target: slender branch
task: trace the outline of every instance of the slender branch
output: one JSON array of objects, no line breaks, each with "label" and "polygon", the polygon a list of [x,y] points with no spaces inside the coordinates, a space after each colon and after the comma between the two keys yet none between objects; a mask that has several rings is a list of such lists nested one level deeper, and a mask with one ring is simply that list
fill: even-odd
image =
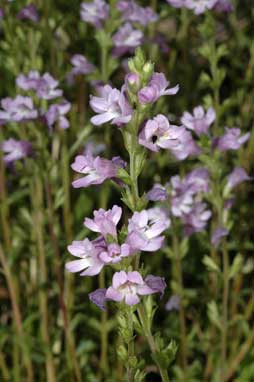
[{"label": "slender branch", "polygon": [[32,363],[29,354],[28,349],[25,342],[23,334],[22,319],[21,312],[18,303],[18,298],[14,280],[13,280],[11,271],[8,262],[4,253],[2,246],[0,242],[0,261],[2,265],[6,280],[10,296],[12,306],[13,316],[14,321],[17,332],[20,338],[23,351],[24,362],[26,367],[27,373],[27,382],[33,382],[34,380]]},{"label": "slender branch", "polygon": [[227,352],[227,346],[228,324],[228,309],[229,287],[229,263],[228,252],[226,247],[226,243],[223,243],[223,295],[222,318],[222,324],[221,347],[221,382],[225,381],[226,370]]},{"label": "slender branch", "polygon": [[39,306],[41,317],[41,331],[43,340],[46,346],[46,360],[47,382],[55,382],[56,378],[54,362],[51,350],[49,329],[48,318],[48,300],[46,292],[44,288],[47,281],[46,253],[45,251],[43,223],[43,213],[42,209],[43,203],[43,190],[41,180],[37,175],[34,182],[33,195],[32,193],[31,197],[33,203],[34,211],[34,226],[37,246],[38,254],[38,261],[40,281],[39,300]]},{"label": "slender branch", "polygon": [[73,337],[69,327],[69,323],[65,301],[64,296],[64,283],[62,275],[61,262],[60,252],[57,239],[54,228],[56,223],[55,219],[54,212],[51,187],[49,182],[46,182],[46,191],[47,201],[49,220],[49,226],[50,236],[54,252],[54,256],[55,270],[57,278],[59,289],[59,303],[63,318],[64,328],[67,346],[71,358],[71,362],[69,362],[70,368],[73,369],[74,368],[75,375],[78,382],[82,382],[81,373],[77,359],[75,348],[74,338]]}]

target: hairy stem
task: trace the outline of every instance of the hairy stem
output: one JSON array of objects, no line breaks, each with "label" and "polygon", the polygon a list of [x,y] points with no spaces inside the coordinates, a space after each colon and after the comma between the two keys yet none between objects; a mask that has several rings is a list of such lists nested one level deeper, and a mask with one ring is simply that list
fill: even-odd
[{"label": "hairy stem", "polygon": [[[155,341],[152,334],[150,326],[148,324],[145,311],[143,306],[141,303],[138,308],[138,313],[141,324],[144,331],[145,336],[149,345],[152,354],[156,355],[158,351]],[[167,371],[160,363],[158,359],[157,360],[157,366],[159,370],[162,380],[162,382],[169,382],[168,372]]]}]

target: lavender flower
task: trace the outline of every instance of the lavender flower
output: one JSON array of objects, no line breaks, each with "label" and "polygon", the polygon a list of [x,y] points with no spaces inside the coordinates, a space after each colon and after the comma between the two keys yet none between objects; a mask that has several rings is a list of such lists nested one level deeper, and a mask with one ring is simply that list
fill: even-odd
[{"label": "lavender flower", "polygon": [[3,158],[5,162],[9,164],[15,161],[23,158],[26,157],[32,153],[32,146],[30,142],[24,141],[19,141],[11,138],[7,140],[4,140],[0,145],[0,149],[5,153],[6,153]]},{"label": "lavender flower", "polygon": [[250,133],[247,133],[241,136],[241,130],[238,128],[226,128],[226,132],[225,133],[222,137],[216,138],[215,139],[213,143],[213,147],[218,149],[219,151],[223,152],[231,149],[233,150],[237,150],[246,142],[247,142],[250,136]]},{"label": "lavender flower", "polygon": [[139,30],[135,29],[133,29],[130,23],[125,23],[124,25],[120,27],[116,33],[114,34],[112,38],[115,48],[113,52],[116,56],[120,56],[128,52],[133,52],[135,48],[141,45],[143,37],[143,32]]},{"label": "lavender flower", "polygon": [[229,232],[228,231],[228,230],[223,227],[217,227],[212,234],[211,240],[211,244],[216,247],[219,245],[223,237],[227,236]]},{"label": "lavender flower", "polygon": [[190,212],[186,214],[183,214],[181,219],[184,225],[184,231],[187,236],[191,235],[191,234],[196,232],[200,232],[204,229],[207,224],[207,221],[210,219],[211,215],[211,211],[206,209],[207,205],[205,203],[197,202],[192,207]]},{"label": "lavender flower", "polygon": [[164,292],[164,291],[166,287],[165,279],[160,277],[151,275],[147,275],[145,279],[145,283],[154,291],[155,294],[157,292],[161,294],[161,298],[163,296]]},{"label": "lavender flower", "polygon": [[84,225],[88,228],[94,232],[97,232],[103,235],[104,239],[105,238],[109,235],[115,238],[117,238],[117,232],[116,228],[118,223],[120,220],[122,213],[122,209],[114,204],[113,208],[106,211],[103,209],[99,209],[98,211],[94,211],[93,213],[94,215],[94,219],[85,218]]},{"label": "lavender flower", "polygon": [[124,21],[135,22],[133,23],[138,23],[141,25],[145,26],[150,23],[158,20],[158,16],[150,7],[146,7],[144,8],[140,6],[132,0],[120,0],[117,4],[117,9],[122,13],[122,17]]},{"label": "lavender flower", "polygon": [[90,106],[98,115],[91,118],[91,122],[95,125],[100,125],[110,121],[113,124],[119,125],[128,123],[131,119],[132,115],[132,111],[127,99],[122,89],[121,93],[118,89],[114,89],[110,86],[106,85],[100,89],[101,97],[91,96],[90,101]]},{"label": "lavender flower", "polygon": [[100,288],[102,289],[98,289],[90,293],[89,292],[89,297],[90,301],[94,303],[96,305],[102,310],[105,311],[106,309],[105,305],[106,297],[106,288]]},{"label": "lavender flower", "polygon": [[33,70],[29,72],[27,76],[23,75],[25,74],[20,74],[16,79],[16,85],[20,88],[27,91],[28,90],[35,90],[37,89],[40,78],[40,75],[38,71],[34,70]]},{"label": "lavender flower", "polygon": [[16,82],[17,86],[24,90],[35,90],[38,97],[43,99],[50,100],[62,96],[63,91],[57,88],[59,82],[54,79],[49,73],[46,73],[41,77],[38,71],[30,71],[27,76],[21,74],[17,77]]},{"label": "lavender flower", "polygon": [[177,217],[181,217],[185,214],[191,213],[192,208],[195,198],[200,199],[200,194],[209,192],[209,174],[207,170],[203,168],[197,168],[192,171],[188,174],[181,180],[181,179],[178,175],[171,178],[171,211],[173,215]]},{"label": "lavender flower", "polygon": [[162,247],[164,239],[164,236],[160,236],[162,232],[166,230],[170,225],[170,221],[166,213],[163,209],[159,208],[151,208],[151,209],[140,211],[142,212],[134,212],[134,213],[131,219],[129,219],[128,230],[128,234],[126,239],[126,243],[132,248],[134,252],[138,250],[152,252],[156,251]]},{"label": "lavender flower", "polygon": [[[137,305],[140,301],[139,295],[149,295],[157,292],[161,290],[151,288],[143,279],[139,272],[136,271],[132,272],[119,271],[121,272],[116,272],[113,276],[112,282],[112,286],[107,289],[106,294],[106,298],[114,301],[119,302],[124,301],[128,305]],[[164,283],[163,285],[162,288],[164,287]]]},{"label": "lavender flower", "polygon": [[217,1],[218,0],[186,0],[186,6],[188,9],[192,9],[196,15],[199,15],[205,12],[205,11],[213,9]]},{"label": "lavender flower", "polygon": [[239,184],[243,182],[243,181],[250,180],[250,178],[244,169],[240,167],[236,167],[227,178],[226,190],[229,191],[231,190]]},{"label": "lavender flower", "polygon": [[97,185],[103,183],[107,179],[111,179],[117,177],[117,170],[121,167],[123,167],[123,161],[119,157],[115,157],[110,160],[105,159],[98,156],[94,158],[91,153],[87,153],[85,156],[79,155],[76,157],[74,162],[71,166],[73,170],[82,174],[85,174],[86,176],[76,180],[72,184],[73,188],[87,187],[91,185]]},{"label": "lavender flower", "polygon": [[27,19],[32,21],[34,22],[38,22],[39,20],[39,15],[37,9],[34,4],[29,4],[23,8],[18,12],[17,17],[18,19],[23,20]]},{"label": "lavender flower", "polygon": [[179,127],[174,125],[170,125],[168,120],[165,116],[161,115],[157,115],[153,120],[148,120],[146,123],[139,136],[139,143],[153,151],[159,151],[160,148],[169,149],[178,160],[182,160],[191,155],[199,154],[199,150],[192,137],[190,133],[182,126]]},{"label": "lavender flower", "polygon": [[155,184],[152,189],[148,192],[146,196],[148,200],[153,201],[165,201],[167,197],[167,193],[166,188],[159,184]]},{"label": "lavender flower", "polygon": [[68,77],[71,82],[73,79],[73,78],[79,75],[83,75],[92,73],[95,69],[94,65],[89,62],[86,57],[80,54],[75,54],[71,59],[71,63],[73,66],[73,68],[69,74],[69,76]]},{"label": "lavender flower", "polygon": [[69,126],[69,122],[66,118],[65,116],[69,111],[71,107],[71,105],[69,102],[65,101],[60,104],[56,104],[50,105],[50,106],[45,116],[46,121],[49,128],[53,128],[52,127],[55,122],[58,122],[60,128],[63,129],[67,129]]},{"label": "lavender flower", "polygon": [[232,3],[231,0],[217,0],[216,5],[215,3],[214,9],[219,12],[224,12],[228,13],[233,11],[234,8]]},{"label": "lavender flower", "polygon": [[85,2],[81,3],[81,8],[80,12],[81,18],[84,21],[89,23],[93,25],[97,28],[101,28],[102,26],[102,22],[106,20],[108,18],[109,12],[109,5],[103,0],[95,0],[92,2],[87,3]]},{"label": "lavender flower", "polygon": [[33,100],[29,97],[24,97],[19,95],[13,99],[9,98],[5,98],[1,100],[1,106],[3,110],[0,110],[0,124],[8,122],[19,122],[38,118],[38,112],[34,109]]},{"label": "lavender flower", "polygon": [[211,124],[213,123],[216,117],[216,114],[214,109],[213,108],[209,108],[206,114],[202,106],[199,106],[193,109],[193,115],[185,111],[181,119],[181,123],[187,128],[194,131],[199,136],[202,134],[207,134]]},{"label": "lavender flower", "polygon": [[186,7],[186,4],[188,0],[166,0],[169,4],[170,5],[176,8],[179,8]]},{"label": "lavender flower", "polygon": [[0,22],[4,17],[4,11],[1,7],[0,10]]},{"label": "lavender flower", "polygon": [[179,296],[177,295],[172,295],[167,302],[165,306],[166,310],[169,311],[175,310],[177,311],[179,310],[181,301]]},{"label": "lavender flower", "polygon": [[[111,243],[113,244],[109,244],[105,250],[100,253],[99,258],[106,264],[110,263],[114,264],[120,262],[124,257],[128,257],[131,253],[130,248],[128,244],[122,244],[121,246],[116,243]],[[107,225],[106,221],[106,217],[104,221]]]},{"label": "lavender flower", "polygon": [[52,77],[49,73],[45,73],[40,79],[38,82],[37,93],[38,97],[47,100],[49,100],[62,96],[63,92],[61,89],[57,89],[59,82]]},{"label": "lavender flower", "polygon": [[98,256],[102,249],[101,244],[98,240],[91,241],[87,238],[82,241],[73,241],[72,244],[68,246],[68,251],[74,256],[80,258],[80,260],[76,260],[66,263],[65,267],[68,271],[73,273],[80,272],[80,276],[93,276],[99,274],[102,269],[104,265],[104,262],[100,260],[99,256]]},{"label": "lavender flower", "polygon": [[174,95],[178,92],[179,88],[179,85],[174,86],[176,87],[166,89],[169,85],[169,83],[166,79],[163,73],[159,73],[155,72],[152,76],[150,81],[148,85],[140,90],[138,93],[138,97],[141,104],[146,104],[156,102],[161,96],[168,95]]}]

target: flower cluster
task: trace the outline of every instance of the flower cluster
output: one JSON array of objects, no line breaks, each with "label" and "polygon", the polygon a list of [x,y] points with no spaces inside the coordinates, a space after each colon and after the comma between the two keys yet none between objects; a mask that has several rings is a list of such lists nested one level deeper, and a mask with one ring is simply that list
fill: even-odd
[{"label": "flower cluster", "polygon": [[189,235],[193,233],[202,231],[205,227],[211,215],[211,211],[207,209],[206,203],[202,202],[202,195],[209,192],[209,172],[204,168],[196,168],[181,179],[178,175],[172,177],[169,183],[164,187],[161,185],[157,184],[151,189],[147,195],[147,199],[154,201],[169,201],[171,217],[180,218],[183,225],[185,234]]},{"label": "flower cluster", "polygon": [[231,12],[233,9],[233,5],[231,1],[232,0],[167,0],[168,3],[172,6],[176,8],[181,8],[183,7],[195,11],[193,12],[197,15],[203,14],[205,11],[213,9],[219,12]]},{"label": "flower cluster", "polygon": [[[117,227],[122,215],[122,209],[116,205],[111,209],[106,211],[102,209],[94,212],[94,219],[86,218],[84,224],[88,229],[99,234],[95,240],[91,241],[87,238],[82,241],[75,241],[68,247],[68,251],[74,256],[80,259],[66,263],[67,270],[71,272],[81,272],[80,276],[93,276],[99,274],[103,267],[110,264],[113,265],[119,263],[124,259],[130,258],[140,251],[145,251],[152,252],[162,247],[164,237],[160,235],[169,227],[169,221],[163,211],[158,209],[152,209],[134,213],[128,224],[125,240],[121,243],[120,238],[118,234]],[[139,299],[138,295],[145,295],[158,292],[163,293],[165,286],[163,279],[150,275],[143,279],[139,272],[135,271],[126,272],[122,270],[119,272],[115,273],[113,277],[112,286],[108,288],[104,295],[100,289],[92,293],[90,297],[95,303],[99,297],[100,302],[96,304],[101,307],[103,305],[101,299],[110,299],[116,301],[124,301],[128,305],[133,305],[138,303]]]}]

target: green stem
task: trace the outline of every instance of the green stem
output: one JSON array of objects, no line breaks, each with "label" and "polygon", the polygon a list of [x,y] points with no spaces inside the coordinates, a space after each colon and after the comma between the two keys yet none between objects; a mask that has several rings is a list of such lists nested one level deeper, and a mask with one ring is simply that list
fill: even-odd
[{"label": "green stem", "polygon": [[[129,327],[128,327],[130,335],[131,333],[132,339],[129,341],[128,346],[128,357],[130,361],[134,356],[135,358],[135,349],[133,337],[133,312],[131,308],[130,309],[128,312],[128,323]],[[128,362],[127,371],[127,378],[128,382],[134,382],[134,371],[132,366]]]},{"label": "green stem", "polygon": [[35,178],[32,192],[31,197],[33,203],[34,211],[34,225],[38,254],[38,263],[40,288],[39,293],[39,306],[41,317],[41,328],[42,338],[45,344],[46,348],[46,362],[47,382],[55,382],[56,378],[54,362],[51,350],[48,316],[48,301],[47,294],[45,289],[45,285],[47,282],[47,275],[46,256],[44,239],[43,218],[43,189],[41,180],[38,175]]},{"label": "green stem", "polygon": [[67,359],[70,357],[70,361],[68,363],[71,370],[75,369],[74,370],[75,376],[77,381],[81,382],[81,373],[77,359],[74,339],[69,327],[69,323],[65,301],[64,296],[64,283],[62,275],[61,264],[61,257],[56,234],[55,231],[56,220],[54,214],[54,210],[53,206],[51,186],[49,182],[46,181],[46,191],[47,203],[49,219],[49,228],[50,236],[54,252],[54,261],[55,269],[59,290],[59,304],[63,319],[65,336],[66,340],[67,348],[67,353],[69,356]]},{"label": "green stem", "polygon": [[175,263],[175,273],[176,279],[178,286],[181,300],[179,310],[180,330],[181,352],[181,365],[183,370],[184,376],[186,373],[188,365],[187,358],[187,342],[186,327],[185,310],[183,302],[184,289],[183,282],[182,267],[180,255],[179,244],[176,229],[174,230],[173,239],[173,248]]},{"label": "green stem", "polygon": [[227,345],[228,323],[228,309],[229,287],[229,262],[228,253],[226,245],[224,242],[223,247],[223,295],[222,318],[222,324],[221,347],[221,382],[225,381],[226,370],[227,356]]},{"label": "green stem", "polygon": [[18,302],[18,297],[16,288],[15,283],[12,277],[12,273],[5,254],[2,247],[0,242],[0,262],[2,265],[7,284],[8,289],[12,306],[13,315],[13,319],[15,324],[15,328],[20,339],[21,344],[23,353],[24,361],[25,366],[27,371],[27,382],[34,382],[33,369],[28,349],[24,338],[23,331],[22,318],[21,313]]},{"label": "green stem", "polygon": [[[151,351],[154,356],[158,351],[155,341],[152,334],[150,326],[149,326],[146,318],[146,314],[144,308],[142,304],[140,304],[138,308],[138,313],[143,330]],[[162,380],[162,382],[169,382],[169,379],[167,370],[163,367],[159,361],[159,360],[156,361]]]}]

